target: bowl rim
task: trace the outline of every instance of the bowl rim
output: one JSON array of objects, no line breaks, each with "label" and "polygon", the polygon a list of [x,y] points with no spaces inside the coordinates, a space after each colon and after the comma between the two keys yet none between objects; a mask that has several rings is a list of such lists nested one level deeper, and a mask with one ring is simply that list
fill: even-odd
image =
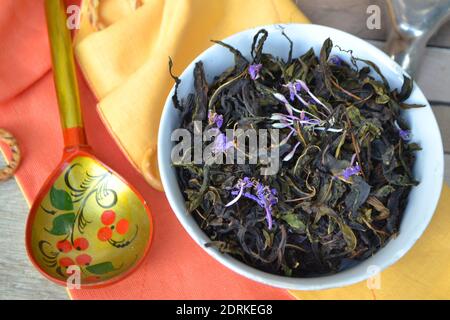
[{"label": "bowl rim", "polygon": [[[193,218],[186,213],[185,204],[178,203],[175,196],[175,190],[182,192],[178,186],[173,186],[169,180],[169,173],[175,169],[171,165],[171,160],[165,159],[161,148],[168,146],[165,133],[169,118],[174,111],[172,99],[175,89],[174,84],[165,102],[161,117],[158,134],[158,162],[162,183],[169,203],[177,218],[189,235],[203,250],[220,263],[235,272],[249,279],[278,288],[294,290],[319,290],[343,287],[363,281],[371,277],[371,273],[361,273],[341,279],[334,279],[339,274],[352,268],[333,274],[307,278],[299,278],[277,275],[265,272],[245,264],[229,255],[221,253],[218,249],[211,247],[205,247],[205,243],[209,240],[208,236],[202,231]],[[222,41],[226,43],[233,39],[248,33],[254,35],[259,29],[267,29],[271,33],[285,27],[301,28],[315,30],[328,33],[330,38],[337,36],[346,38],[350,41],[354,41],[358,44],[362,44],[376,56],[376,62],[382,71],[386,68],[395,69],[395,72],[410,76],[395,62],[382,51],[367,41],[346,32],[333,28],[316,24],[294,23],[280,23],[253,27],[239,32],[227,37]],[[436,191],[428,200],[428,214],[425,221],[415,233],[416,237],[409,237],[404,245],[404,249],[389,259],[385,259],[383,264],[378,264],[380,272],[400,260],[413,246],[422,235],[429,224],[435,212],[442,190],[443,183],[444,159],[442,139],[434,114],[427,99],[415,81],[413,92],[417,92],[425,99],[421,103],[428,107],[434,120],[434,126],[438,128],[436,137],[438,141],[439,156],[436,155],[437,169],[436,175],[442,179],[437,182]],[[212,48],[219,45],[213,44],[197,56],[183,71],[179,77],[182,82],[184,78],[189,77],[194,64],[209,55]],[[377,253],[384,250],[383,246]]]}]

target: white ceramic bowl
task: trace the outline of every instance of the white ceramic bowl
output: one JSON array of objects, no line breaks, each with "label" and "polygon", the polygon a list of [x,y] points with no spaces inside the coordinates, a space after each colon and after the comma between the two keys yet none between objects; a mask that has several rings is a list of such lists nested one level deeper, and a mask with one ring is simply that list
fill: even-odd
[{"label": "white ceramic bowl", "polygon": [[[209,240],[207,236],[199,227],[192,216],[187,213],[182,192],[178,186],[175,170],[171,165],[171,149],[173,145],[170,139],[172,131],[180,126],[179,112],[174,108],[171,98],[175,89],[170,92],[164,108],[159,129],[158,154],[159,167],[163,185],[170,204],[177,217],[190,236],[211,256],[232,270],[246,277],[265,284],[281,288],[303,290],[315,290],[346,286],[369,278],[373,273],[384,269],[399,260],[414,244],[424,231],[431,219],[439,198],[443,181],[443,150],[441,136],[433,113],[423,93],[416,85],[408,101],[426,105],[426,107],[405,112],[405,118],[411,127],[414,142],[421,144],[423,150],[417,153],[417,158],[414,169],[414,176],[421,183],[411,191],[406,209],[401,223],[399,235],[373,256],[357,265],[333,275],[310,278],[292,278],[270,274],[246,265],[227,254],[223,254],[214,248],[206,248],[205,245]],[[384,53],[369,43],[347,33],[323,26],[308,24],[289,24],[285,25],[270,25],[243,31],[223,41],[237,48],[249,58],[253,37],[259,29],[264,28],[270,32],[263,51],[287,59],[288,43],[281,33],[281,26],[294,43],[293,57],[296,57],[313,47],[317,55],[325,39],[330,37],[334,43],[345,49],[352,49],[355,56],[375,62],[379,67],[393,88],[400,88],[403,81],[403,70]],[[208,82],[233,64],[233,55],[226,49],[218,45],[213,45],[196,58],[180,76],[179,97],[184,97],[193,91],[193,72],[195,61],[203,61]],[[335,48],[332,53],[348,61],[349,56]]]}]

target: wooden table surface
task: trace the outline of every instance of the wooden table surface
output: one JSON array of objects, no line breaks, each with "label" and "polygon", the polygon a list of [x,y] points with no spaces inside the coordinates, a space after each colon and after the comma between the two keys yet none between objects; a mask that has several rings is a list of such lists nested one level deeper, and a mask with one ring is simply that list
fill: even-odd
[{"label": "wooden table surface", "polygon": [[[0,227],[2,231],[0,239],[0,299],[68,299],[65,288],[57,286],[43,278],[31,265],[26,255],[24,244],[24,233],[25,223],[28,212],[28,207],[15,181],[11,180],[0,185]],[[296,0],[297,4],[310,19],[313,23],[325,25],[340,29],[372,41],[381,47],[390,27],[388,17],[384,8],[384,0],[314,0]],[[446,169],[445,174],[446,182],[450,184],[450,94],[449,86],[450,74],[450,23],[447,23],[431,40],[425,56],[420,75],[417,80],[432,105],[440,126],[444,141]],[[381,30],[370,30],[366,29],[367,7],[372,4],[378,4],[382,9]],[[4,164],[3,159],[0,159],[0,166]]]}]

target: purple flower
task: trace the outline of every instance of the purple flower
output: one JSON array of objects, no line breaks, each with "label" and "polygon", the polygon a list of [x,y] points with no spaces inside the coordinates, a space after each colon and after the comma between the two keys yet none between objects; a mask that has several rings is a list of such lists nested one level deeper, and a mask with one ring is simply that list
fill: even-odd
[{"label": "purple flower", "polygon": [[268,187],[258,182],[255,187],[259,206],[265,209],[266,215],[266,220],[268,224],[268,229],[270,230],[271,229],[273,224],[272,213],[272,206],[276,204],[278,200],[276,196],[276,191],[275,189],[271,189]]},{"label": "purple flower", "polygon": [[208,114],[208,121],[210,125],[214,124],[218,127],[216,128],[221,128],[223,124],[223,115],[218,114],[214,112],[209,111]]},{"label": "purple flower", "polygon": [[303,120],[303,124],[316,125],[322,124],[321,123],[321,121],[317,119],[310,119],[306,120],[306,118],[304,122]]},{"label": "purple flower", "polygon": [[287,143],[292,136],[297,134],[295,130],[292,129],[294,128],[289,128],[291,129],[289,133],[279,144],[279,146],[281,146]]},{"label": "purple flower", "polygon": [[211,125],[216,125],[216,128],[214,128],[210,129],[215,131],[213,132],[218,135],[215,137],[214,144],[212,150],[215,154],[223,153],[224,152],[234,146],[233,141],[228,141],[226,136],[225,134],[220,132],[220,129],[223,124],[223,116],[214,112],[209,111],[208,114],[208,123]]},{"label": "purple flower", "polygon": [[306,116],[304,110],[302,110],[300,114],[300,120],[309,120],[309,117]]},{"label": "purple flower", "polygon": [[273,94],[276,99],[284,104],[289,104],[289,102],[287,100],[282,94],[278,93],[273,93]]},{"label": "purple flower", "polygon": [[236,196],[233,200],[226,204],[225,207],[228,207],[232,205],[238,201],[241,197],[243,195],[244,189],[251,187],[253,184],[249,177],[244,177],[243,179],[239,179],[239,180],[237,183],[234,188],[237,190],[232,191],[231,194]]},{"label": "purple flower", "polygon": [[256,202],[259,203],[259,201],[258,197],[257,197],[249,192],[245,192],[244,194],[243,192],[243,196]]},{"label": "purple flower", "polygon": [[231,148],[234,146],[233,141],[228,141],[226,135],[223,133],[221,133],[217,135],[214,141],[214,145],[213,146],[212,151],[216,154],[222,153]]},{"label": "purple flower", "polygon": [[283,103],[285,105],[286,109],[291,117],[293,114],[293,110],[298,111],[298,110],[294,108],[282,94],[278,93],[273,93],[274,97],[279,101]]},{"label": "purple flower", "polygon": [[304,81],[297,79],[296,81],[295,79],[296,87],[299,88],[298,91],[305,90],[303,91],[310,92],[310,89],[309,88]]},{"label": "purple flower", "polygon": [[354,166],[351,166],[342,171],[342,176],[343,176],[345,180],[347,180],[352,176],[358,174],[361,170],[360,166],[358,165]]},{"label": "purple flower", "polygon": [[313,101],[318,104],[325,108],[330,114],[331,112],[327,106],[323,103],[311,92],[309,88],[304,81],[298,79],[293,82],[288,82],[287,84],[283,85],[284,87],[288,88],[290,96],[290,100],[294,102],[295,96],[303,105],[308,106],[308,102],[307,102],[299,95],[302,90],[306,92]]},{"label": "purple flower", "polygon": [[272,215],[272,206],[278,202],[277,194],[275,189],[270,189],[269,187],[262,184],[258,181],[253,181],[247,177],[244,178],[239,180],[231,193],[235,198],[224,206],[228,207],[234,204],[243,196],[247,198],[256,202],[259,206],[265,210],[266,214],[266,220],[268,224],[268,229],[270,230],[273,224]]},{"label": "purple flower", "polygon": [[287,161],[291,160],[295,153],[297,149],[300,145],[300,142],[298,142],[294,147],[283,159],[283,161]]},{"label": "purple flower", "polygon": [[290,127],[292,131],[293,130],[296,131],[293,127],[294,123],[298,123],[303,126],[304,125],[310,125],[314,126],[320,124],[321,122],[320,120],[316,119],[311,119],[307,116],[306,116],[304,111],[300,111],[300,117],[297,117],[292,115],[288,115],[277,113],[273,114],[270,119],[272,120],[279,121],[272,124],[272,127],[280,129]]},{"label": "purple flower", "polygon": [[[281,129],[285,128],[289,128],[290,130],[289,134],[279,143],[279,146],[286,144],[293,135],[297,135],[297,131],[294,127],[294,124],[298,124],[302,126],[308,125],[314,127],[322,122],[317,119],[311,119],[307,116],[306,116],[304,110],[300,111],[300,117],[278,113],[273,114],[270,119],[278,122],[273,123],[271,127]],[[283,159],[283,161],[287,161],[291,160],[300,144],[299,141]]]},{"label": "purple flower", "polygon": [[279,113],[274,113],[271,117],[270,119],[275,121],[279,121],[272,124],[272,127],[280,129],[290,127],[294,124],[295,121],[299,121],[300,120],[299,118],[292,115],[287,115]]},{"label": "purple flower", "polygon": [[340,66],[341,66],[343,61],[342,60],[341,58],[335,55],[334,55],[330,57],[329,62],[335,65]]},{"label": "purple flower", "polygon": [[361,172],[361,168],[359,164],[357,162],[355,166],[354,164],[356,159],[356,155],[355,153],[352,157],[351,161],[350,166],[343,170],[342,175],[342,176],[345,180],[349,180],[350,177],[357,174]]},{"label": "purple flower", "polygon": [[394,123],[394,124],[397,129],[399,133],[400,138],[404,140],[404,141],[408,141],[411,140],[412,134],[410,130],[403,130],[398,124],[396,120]]},{"label": "purple flower", "polygon": [[309,97],[306,98],[308,99],[306,99],[309,104],[316,104],[315,100],[313,98]]},{"label": "purple flower", "polygon": [[290,98],[289,96],[290,101],[294,101],[298,91],[297,87],[293,82],[289,82],[285,85],[284,86],[289,89]]},{"label": "purple flower", "polygon": [[284,87],[288,88],[290,95],[290,100],[293,101],[294,101],[296,97],[302,104],[306,106],[308,105],[307,103],[299,94],[302,88],[300,83],[296,82],[288,82],[287,84],[283,85]]},{"label": "purple flower", "polygon": [[295,82],[312,98],[315,102],[323,107],[330,113],[332,113],[331,112],[325,104],[324,104],[311,92],[309,88],[304,81],[300,80],[296,80]]},{"label": "purple flower", "polygon": [[399,135],[404,141],[408,141],[411,140],[411,131],[408,130],[404,130],[400,129],[399,131]]},{"label": "purple flower", "polygon": [[251,64],[248,69],[248,72],[252,80],[255,80],[259,78],[259,72],[260,72],[262,68],[262,64]]},{"label": "purple flower", "polygon": [[317,119],[311,119],[307,116],[306,116],[304,111],[302,109],[302,112],[300,114],[300,124],[304,125],[305,124],[313,125],[317,125],[321,123],[321,121]]}]

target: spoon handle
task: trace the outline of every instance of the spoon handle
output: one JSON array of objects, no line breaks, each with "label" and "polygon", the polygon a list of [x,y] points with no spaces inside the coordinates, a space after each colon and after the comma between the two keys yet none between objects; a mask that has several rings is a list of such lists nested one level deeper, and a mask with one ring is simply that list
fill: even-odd
[{"label": "spoon handle", "polygon": [[80,100],[73,53],[70,31],[67,25],[67,17],[63,0],[46,0],[45,5],[46,17],[51,51],[54,79],[61,121],[64,137],[64,143],[66,148],[74,147],[87,144],[86,142],[80,105]]}]

